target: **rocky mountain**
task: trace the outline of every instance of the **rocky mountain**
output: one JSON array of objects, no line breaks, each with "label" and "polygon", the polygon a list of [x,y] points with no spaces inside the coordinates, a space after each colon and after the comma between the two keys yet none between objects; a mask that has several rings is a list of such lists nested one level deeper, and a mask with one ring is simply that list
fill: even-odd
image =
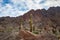
[{"label": "rocky mountain", "polygon": [[[13,30],[14,29],[16,31],[16,30],[18,31],[17,29],[19,29],[20,26],[21,24],[21,20],[24,28],[29,28],[31,26],[29,25],[29,20],[30,20],[30,14],[32,19],[32,23],[34,27],[36,27],[37,29],[45,29],[45,31],[47,31],[48,32],[49,31],[50,32],[50,30],[53,30],[54,34],[56,31],[59,31],[60,34],[60,7],[50,7],[48,10],[45,10],[45,9],[37,9],[37,10],[34,10],[33,9],[21,16],[18,16],[18,17],[10,17],[8,16],[8,17],[0,17],[0,30],[2,30],[3,29],[5,31],[9,29],[9,30]],[[32,14],[32,15],[31,14]],[[12,29],[11,29],[12,28]],[[55,30],[56,29],[56,30]]]},{"label": "rocky mountain", "polygon": [[26,26],[29,27],[29,23],[30,15],[31,13],[32,15],[33,26],[40,28],[41,27],[46,27],[48,25],[52,27],[56,27],[60,29],[60,7],[51,7],[47,10],[43,9],[39,10],[41,9],[33,10],[33,9],[26,13],[22,16],[14,17],[8,17],[10,16],[6,17],[0,17],[0,27],[19,27],[20,25],[20,21],[22,18],[23,22],[23,26],[26,27]]}]

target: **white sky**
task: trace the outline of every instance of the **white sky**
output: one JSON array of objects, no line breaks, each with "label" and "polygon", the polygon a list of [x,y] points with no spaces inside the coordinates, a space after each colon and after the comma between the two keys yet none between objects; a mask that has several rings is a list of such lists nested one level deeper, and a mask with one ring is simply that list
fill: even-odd
[{"label": "white sky", "polygon": [[[0,0],[0,17],[5,16],[9,16],[14,17],[22,15],[28,11],[32,9],[36,10],[37,9],[44,9],[42,8],[48,9],[49,7],[53,7],[54,6],[55,7],[60,6],[60,0],[4,0],[6,1]],[[8,2],[8,3],[7,4],[7,2]]]}]

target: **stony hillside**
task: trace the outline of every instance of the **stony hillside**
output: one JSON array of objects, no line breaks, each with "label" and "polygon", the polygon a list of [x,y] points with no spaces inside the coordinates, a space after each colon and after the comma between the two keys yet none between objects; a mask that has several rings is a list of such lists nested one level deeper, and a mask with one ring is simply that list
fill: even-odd
[{"label": "stony hillside", "polygon": [[24,25],[28,23],[29,21],[30,14],[32,14],[32,16],[33,24],[37,24],[35,25],[36,27],[38,23],[39,28],[41,24],[42,27],[44,23],[45,27],[48,23],[48,21],[50,21],[57,25],[58,26],[60,26],[60,7],[52,7],[47,10],[43,9],[39,10],[41,9],[33,10],[33,9],[26,13],[22,16],[16,17],[8,17],[10,16],[6,17],[0,17],[0,26],[5,27],[5,26],[9,26],[9,25],[14,27],[15,26],[20,26],[20,19],[22,18],[24,22],[23,23]]},{"label": "stony hillside", "polygon": [[[59,38],[60,38],[60,7],[51,7],[47,10],[43,9],[39,10],[41,9],[33,10],[33,9],[21,16],[15,17],[8,17],[10,16],[6,17],[0,17],[0,27],[1,33],[3,33],[7,33],[5,32],[9,33],[7,32],[14,32],[12,31],[17,32],[19,32],[19,28],[21,25],[21,20],[22,22],[23,28],[27,30],[29,30],[30,27],[29,22],[30,18],[30,14],[33,14],[31,15],[32,19],[32,23],[34,28],[35,26],[36,31],[41,32],[44,30],[44,32],[47,32],[52,34]],[[4,36],[5,35],[7,35],[5,34],[3,35],[4,34],[1,34]],[[12,38],[12,40],[13,40],[13,39]]]}]

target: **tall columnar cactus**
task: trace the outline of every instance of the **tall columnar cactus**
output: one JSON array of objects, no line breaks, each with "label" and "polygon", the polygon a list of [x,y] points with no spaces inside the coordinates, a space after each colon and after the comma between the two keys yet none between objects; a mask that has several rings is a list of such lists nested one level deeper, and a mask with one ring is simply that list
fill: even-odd
[{"label": "tall columnar cactus", "polygon": [[19,30],[23,29],[23,19],[21,17],[20,21],[20,25]]},{"label": "tall columnar cactus", "polygon": [[30,32],[34,31],[33,30],[33,23],[32,18],[32,14],[30,14],[29,25],[30,23]]},{"label": "tall columnar cactus", "polygon": [[35,27],[33,25],[33,31],[35,31]]}]

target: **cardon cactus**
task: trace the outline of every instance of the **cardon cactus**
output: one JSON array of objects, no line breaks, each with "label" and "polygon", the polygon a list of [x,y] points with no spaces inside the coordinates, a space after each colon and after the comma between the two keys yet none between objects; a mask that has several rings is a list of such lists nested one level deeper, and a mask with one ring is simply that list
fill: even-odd
[{"label": "cardon cactus", "polygon": [[20,25],[19,30],[23,29],[23,18],[21,18],[20,21]]},{"label": "cardon cactus", "polygon": [[30,23],[30,32],[34,31],[33,30],[33,23],[32,18],[32,14],[30,14],[29,25]]}]

